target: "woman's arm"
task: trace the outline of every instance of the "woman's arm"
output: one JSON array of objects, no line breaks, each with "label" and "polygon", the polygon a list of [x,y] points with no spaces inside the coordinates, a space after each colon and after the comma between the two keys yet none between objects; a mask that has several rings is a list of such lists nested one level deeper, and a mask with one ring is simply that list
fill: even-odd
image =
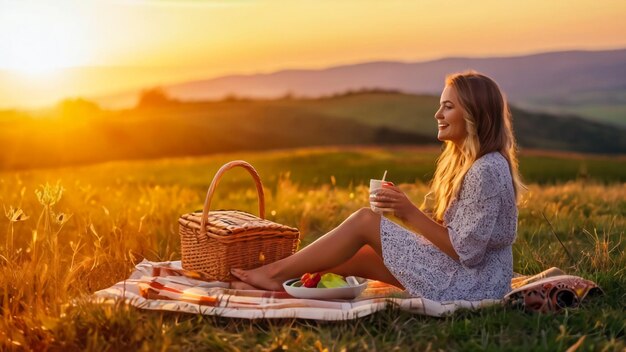
[{"label": "woman's arm", "polygon": [[425,214],[414,205],[408,198],[405,193],[395,186],[387,185],[383,185],[383,188],[377,192],[374,205],[380,208],[392,209],[394,215],[399,219],[411,230],[420,234],[436,246],[443,252],[455,260],[459,261],[459,256],[452,245],[447,227],[441,225]]}]

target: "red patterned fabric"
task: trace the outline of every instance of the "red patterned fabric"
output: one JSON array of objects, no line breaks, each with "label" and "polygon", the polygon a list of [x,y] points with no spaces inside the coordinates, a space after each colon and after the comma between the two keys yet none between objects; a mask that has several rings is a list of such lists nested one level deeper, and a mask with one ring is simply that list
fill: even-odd
[{"label": "red patterned fabric", "polygon": [[576,308],[587,296],[601,294],[601,290],[594,282],[576,276],[564,275],[558,275],[541,279],[532,283],[527,284],[515,289],[504,297],[505,303],[513,306],[520,307],[528,311],[545,313],[550,312],[557,312],[565,308]]}]

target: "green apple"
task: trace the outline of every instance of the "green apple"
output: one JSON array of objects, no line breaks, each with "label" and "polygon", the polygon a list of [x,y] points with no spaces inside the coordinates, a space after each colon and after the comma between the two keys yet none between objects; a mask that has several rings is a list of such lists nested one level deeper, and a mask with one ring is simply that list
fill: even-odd
[{"label": "green apple", "polygon": [[348,283],[344,280],[343,276],[337,274],[331,273],[327,273],[322,275],[320,281],[317,286],[319,288],[336,288],[348,286]]}]

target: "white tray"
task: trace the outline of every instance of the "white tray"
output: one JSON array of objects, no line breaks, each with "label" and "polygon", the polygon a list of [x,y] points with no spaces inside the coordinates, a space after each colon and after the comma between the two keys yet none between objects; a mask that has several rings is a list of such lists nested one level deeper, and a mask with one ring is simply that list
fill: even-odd
[{"label": "white tray", "polygon": [[316,299],[352,299],[360,295],[364,291],[367,286],[367,279],[357,277],[358,285],[354,286],[349,286],[337,288],[308,288],[303,286],[299,287],[294,287],[290,285],[299,280],[301,280],[297,278],[287,280],[283,283],[283,287],[289,295],[299,298]]}]

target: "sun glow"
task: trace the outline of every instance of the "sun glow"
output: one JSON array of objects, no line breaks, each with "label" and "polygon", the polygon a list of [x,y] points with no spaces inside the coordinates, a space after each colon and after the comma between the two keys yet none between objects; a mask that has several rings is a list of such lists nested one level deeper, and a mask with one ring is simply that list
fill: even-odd
[{"label": "sun glow", "polygon": [[71,65],[72,58],[68,53],[67,49],[57,46],[53,41],[41,40],[30,40],[27,35],[20,35],[16,41],[8,58],[5,58],[2,66],[8,70],[29,76],[38,76],[51,73],[60,68]]},{"label": "sun glow", "polygon": [[82,64],[86,54],[82,49],[84,34],[79,23],[73,20],[71,13],[63,12],[58,8],[43,6],[38,2],[35,7],[32,3],[26,2],[21,4],[13,3],[11,7],[4,8],[0,16],[0,28],[2,32],[0,36],[0,69],[4,69],[29,76],[38,76],[51,73],[60,68]]}]

